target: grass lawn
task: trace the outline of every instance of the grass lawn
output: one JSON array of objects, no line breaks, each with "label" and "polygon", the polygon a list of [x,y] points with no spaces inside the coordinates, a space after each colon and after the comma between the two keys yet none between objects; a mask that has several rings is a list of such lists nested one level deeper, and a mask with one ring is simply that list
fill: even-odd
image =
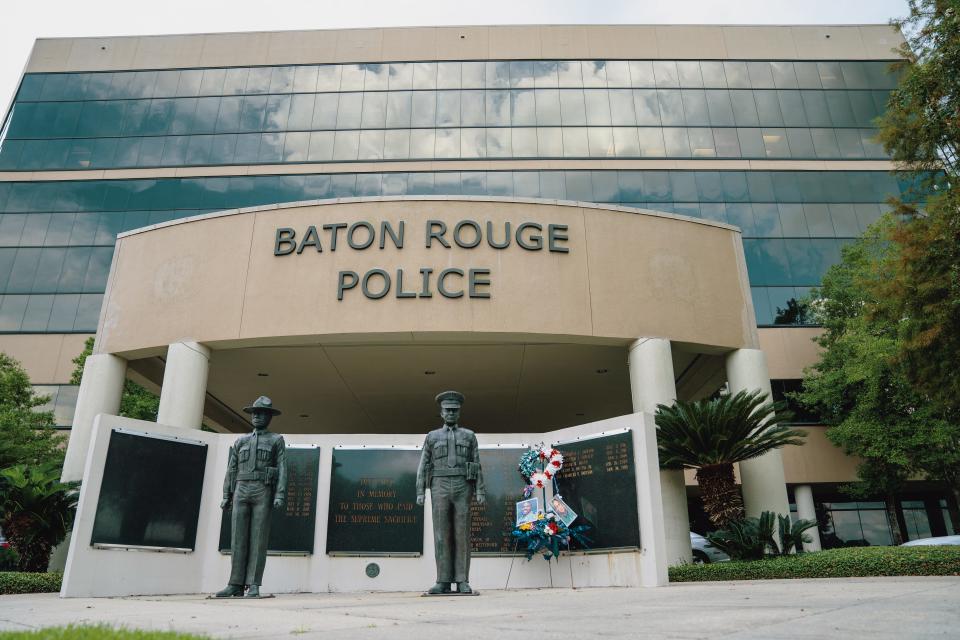
[{"label": "grass lawn", "polygon": [[206,636],[164,631],[147,631],[128,629],[116,629],[106,626],[75,626],[71,625],[64,627],[53,627],[32,631],[14,631],[0,632],[0,640],[167,640],[205,640]]}]

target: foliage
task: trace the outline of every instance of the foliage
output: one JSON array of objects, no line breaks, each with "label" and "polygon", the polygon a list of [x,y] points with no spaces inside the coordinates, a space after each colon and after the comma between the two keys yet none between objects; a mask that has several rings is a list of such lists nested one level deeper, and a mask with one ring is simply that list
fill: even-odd
[{"label": "foliage", "polygon": [[[906,201],[898,199],[893,202],[903,221],[891,228],[886,236],[895,249],[885,258],[886,278],[873,283],[874,294],[884,304],[873,312],[882,314],[898,327],[897,359],[907,367],[908,378],[917,391],[953,412],[960,411],[960,321],[960,194],[956,187],[960,133],[957,115],[960,111],[960,4],[946,0],[909,0],[909,17],[895,23],[908,35],[900,53],[904,60],[899,66],[902,73],[898,87],[891,93],[886,113],[879,119],[879,138],[888,152],[902,168],[918,172],[918,190]],[[927,199],[922,211],[917,209],[916,200]]]},{"label": "foliage", "polygon": [[59,592],[61,587],[62,574],[54,573],[0,572],[0,595],[11,594],[38,593]]},{"label": "foliage", "polygon": [[[711,546],[718,548],[735,560],[758,560],[769,556],[788,555],[802,542],[810,543],[811,539],[803,533],[807,530],[818,525],[815,521],[805,520],[792,521],[789,515],[778,515],[769,511],[763,511],[759,518],[747,518],[730,522],[727,528],[708,533],[706,537]],[[779,544],[774,536],[779,530]]]},{"label": "foliage", "polygon": [[773,540],[775,520],[770,512],[766,511],[761,514],[761,518],[747,518],[731,521],[726,528],[707,533],[706,538],[710,545],[722,551],[735,560],[758,560],[765,557]]},{"label": "foliage", "polygon": [[19,564],[19,555],[11,545],[6,547],[0,547],[0,572],[9,571],[15,571]]},{"label": "foliage", "polygon": [[548,561],[559,556],[561,549],[569,549],[571,542],[576,541],[581,547],[588,548],[590,540],[584,533],[589,529],[589,525],[579,525],[569,528],[552,512],[538,514],[538,520],[517,526],[512,533],[519,543],[525,545],[526,560],[532,559],[533,555],[540,553]]},{"label": "foliage", "polygon": [[72,521],[76,503],[76,483],[60,483],[60,465],[48,463],[34,466],[18,465],[0,470],[0,521],[5,534],[19,555],[18,569],[22,571],[42,572],[46,569],[52,549],[64,539]]},{"label": "foliage", "polygon": [[812,538],[804,533],[809,529],[817,527],[818,523],[813,520],[799,519],[795,521],[788,515],[778,515],[779,527],[778,526],[779,538],[779,555],[784,556],[789,555],[799,548],[804,543],[808,543],[812,542]]},{"label": "foliage", "polygon": [[64,627],[50,627],[29,631],[14,631],[0,632],[0,640],[147,640],[203,640],[206,636],[170,631],[153,631],[122,628],[114,628],[104,625],[71,625]]},{"label": "foliage", "polygon": [[49,397],[35,395],[27,375],[20,363],[4,353],[0,353],[0,469],[19,464],[62,463],[63,453],[61,448],[62,438],[54,428],[55,422],[53,412],[37,410],[49,401]]},{"label": "foliage", "polygon": [[[827,432],[828,438],[847,453],[861,458],[858,473],[860,483],[851,493],[858,496],[883,495],[895,522],[895,496],[909,477],[918,474],[947,483],[957,493],[960,488],[960,422],[955,414],[914,389],[906,368],[897,358],[901,338],[899,325],[877,310],[882,309],[884,301],[878,292],[878,283],[891,278],[887,257],[897,248],[886,240],[889,230],[897,223],[886,217],[860,239],[843,248],[841,262],[831,267],[825,275],[813,306],[825,331],[815,339],[821,350],[820,361],[806,371],[801,391],[791,395],[799,402],[815,410],[831,427]],[[894,526],[895,541],[902,541],[902,532]]]},{"label": "foliage", "polygon": [[[159,405],[159,397],[147,389],[131,380],[127,379],[124,384],[124,389],[122,394],[119,412],[119,416],[148,421],[156,421]],[[84,349],[77,357],[72,360],[75,366],[71,379],[71,384],[80,384],[86,359],[92,352],[95,338],[91,337],[86,340]]]},{"label": "foliage", "polygon": [[751,562],[726,562],[669,567],[669,578],[671,582],[715,581],[738,580],[826,578],[884,576],[960,576],[960,546],[929,546],[925,547],[853,547],[784,556]]},{"label": "foliage", "polygon": [[696,477],[701,489],[705,510],[714,526],[721,527],[744,517],[743,503],[734,480],[733,464],[754,458],[786,445],[801,445],[806,434],[777,423],[790,419],[782,403],[770,404],[765,393],[741,391],[734,395],[691,402],[678,401],[672,406],[658,405],[656,417],[660,465],[665,468],[691,468],[697,470]]}]

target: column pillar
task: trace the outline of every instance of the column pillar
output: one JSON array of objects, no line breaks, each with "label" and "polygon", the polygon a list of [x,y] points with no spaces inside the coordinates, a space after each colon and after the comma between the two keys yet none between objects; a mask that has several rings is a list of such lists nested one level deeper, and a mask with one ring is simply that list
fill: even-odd
[{"label": "column pillar", "polygon": [[210,349],[198,343],[189,341],[181,341],[169,345],[166,360],[157,419],[158,423],[173,426],[195,429],[200,429],[202,423],[210,356]]},{"label": "column pillar", "polygon": [[[639,338],[632,343],[629,350],[628,363],[634,412],[655,414],[657,404],[673,404],[677,398],[670,340],[658,338]],[[689,533],[689,522],[684,474],[682,470],[664,470],[659,471],[663,505],[664,523],[668,564],[673,565],[692,562],[692,554]]]},{"label": "column pillar", "polygon": [[[773,450],[757,458],[739,463],[739,469],[745,508],[747,517],[758,517],[762,511],[770,511],[783,515],[789,514],[789,502],[787,493],[781,451]],[[765,354],[760,349],[738,349],[729,354],[726,359],[726,368],[731,394],[744,390],[760,390],[767,394],[769,400],[772,401],[772,394]]]},{"label": "column pillar", "polygon": [[[813,500],[812,489],[810,485],[796,485],[794,489],[798,518],[808,520],[817,521],[814,499]],[[818,527],[813,528],[808,529],[806,533],[811,539],[811,543],[804,543],[804,551],[820,551],[822,548]]]},{"label": "column pillar", "polygon": [[88,449],[91,437],[94,418],[99,414],[118,414],[125,380],[127,360],[111,354],[92,354],[86,358],[62,473],[62,481],[78,481],[82,479]]}]

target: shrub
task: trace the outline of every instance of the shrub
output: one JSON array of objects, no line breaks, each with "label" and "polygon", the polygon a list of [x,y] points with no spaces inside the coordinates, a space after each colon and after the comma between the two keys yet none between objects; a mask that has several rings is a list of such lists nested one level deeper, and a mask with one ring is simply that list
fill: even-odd
[{"label": "shrub", "polygon": [[7,547],[5,548],[0,548],[0,572],[9,571],[15,571],[17,568],[19,560],[19,554],[11,547]]},{"label": "shrub", "polygon": [[38,593],[59,592],[61,587],[62,574],[56,573],[0,572],[0,595],[11,594]]},{"label": "shrub", "polygon": [[[758,560],[768,556],[788,555],[802,542],[808,543],[812,540],[803,533],[808,529],[817,526],[817,522],[802,519],[792,523],[790,516],[778,515],[769,511],[763,511],[759,518],[747,518],[731,521],[725,529],[708,533],[706,537],[711,546],[721,550],[735,560]],[[779,523],[779,545],[774,536],[776,523]]]},{"label": "shrub", "polygon": [[921,547],[872,547],[844,548],[772,558],[750,562],[736,561],[697,565],[684,565],[669,568],[670,581],[675,582],[809,578],[867,577],[878,576],[960,576],[960,546],[925,546]]}]

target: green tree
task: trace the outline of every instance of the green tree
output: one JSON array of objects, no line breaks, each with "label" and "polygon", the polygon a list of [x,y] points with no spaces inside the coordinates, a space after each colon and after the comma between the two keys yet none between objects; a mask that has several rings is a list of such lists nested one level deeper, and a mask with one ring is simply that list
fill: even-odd
[{"label": "green tree", "polygon": [[61,434],[55,430],[55,420],[52,412],[39,409],[49,401],[49,397],[35,395],[28,376],[19,362],[4,353],[0,353],[0,470],[20,463],[32,465],[48,463],[61,464],[63,457],[62,445],[64,440]]},{"label": "green tree", "polygon": [[[902,221],[888,229],[886,237],[897,249],[884,256],[886,278],[872,282],[874,296],[885,303],[872,311],[885,314],[899,329],[895,357],[905,365],[911,384],[926,397],[954,411],[960,411],[960,291],[960,194],[956,187],[960,138],[960,3],[955,0],[910,0],[908,18],[894,22],[908,37],[900,51],[903,61],[897,65],[902,75],[897,88],[891,94],[886,112],[879,120],[881,142],[901,168],[916,173],[917,191],[893,202]],[[917,202],[925,200],[921,210]]]},{"label": "green tree", "polygon": [[883,495],[897,545],[904,540],[904,526],[896,511],[896,497],[909,477],[919,474],[945,483],[958,496],[960,467],[960,429],[953,413],[917,391],[911,383],[907,368],[897,357],[903,338],[898,325],[884,312],[879,283],[890,278],[896,263],[889,258],[899,247],[886,240],[897,223],[890,216],[871,228],[864,237],[843,249],[841,262],[828,270],[811,306],[825,331],[815,340],[822,349],[819,362],[806,371],[801,391],[793,395],[801,403],[817,411],[830,426],[826,434],[833,443],[861,459],[858,469],[859,483],[846,489],[854,497]]},{"label": "green tree", "polygon": [[659,459],[662,467],[677,469],[687,468],[696,469],[696,479],[700,487],[705,510],[712,524],[719,528],[727,527],[731,522],[743,520],[745,515],[742,499],[734,477],[734,463],[749,460],[786,445],[801,445],[806,434],[779,424],[787,417],[782,403],[768,404],[766,394],[759,391],[750,392],[742,391],[734,395],[722,395],[716,398],[691,402],[677,401],[673,406],[657,405],[656,418]]},{"label": "green tree", "polygon": [[[120,404],[119,415],[140,420],[156,421],[159,405],[159,397],[137,383],[127,379],[125,382]],[[92,352],[95,338],[91,337],[86,340],[84,350],[71,361],[76,365],[71,378],[71,384],[80,384],[86,359]]]},{"label": "green tree", "polygon": [[76,504],[76,483],[60,483],[60,465],[53,462],[30,466],[17,465],[0,470],[0,519],[4,532],[19,555],[18,570],[32,572],[45,572],[48,565],[50,554],[54,546],[63,541],[72,522]]}]

